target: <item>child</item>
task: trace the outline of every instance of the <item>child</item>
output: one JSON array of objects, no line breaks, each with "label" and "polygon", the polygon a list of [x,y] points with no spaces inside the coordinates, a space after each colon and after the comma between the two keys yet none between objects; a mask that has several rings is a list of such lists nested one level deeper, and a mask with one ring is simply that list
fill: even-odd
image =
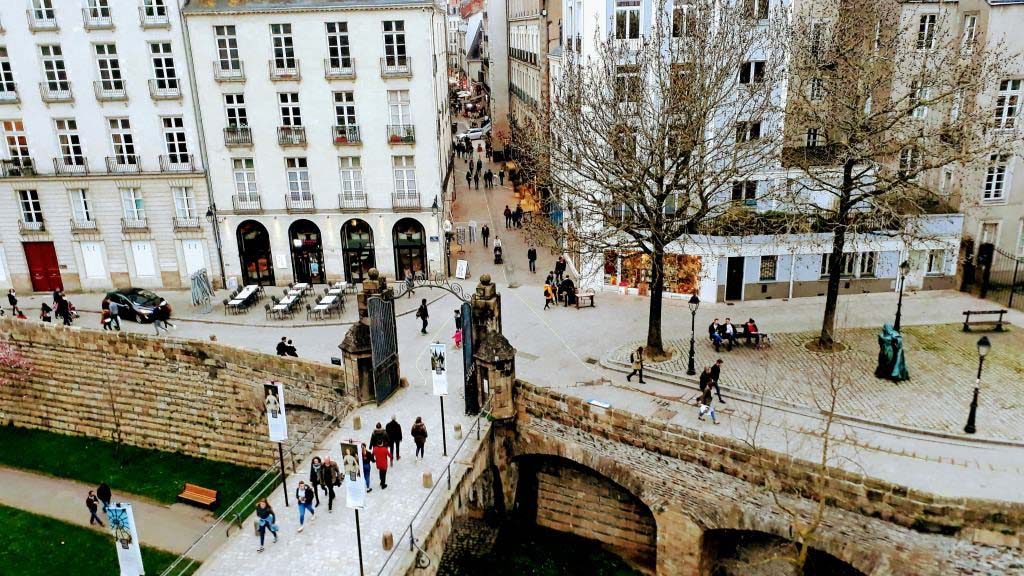
[{"label": "child", "polygon": [[545,301],[544,310],[547,310],[554,301],[554,293],[553,289],[549,283],[544,286],[544,295]]},{"label": "child", "polygon": [[698,419],[703,421],[706,414],[710,414],[713,423],[717,425],[718,423],[715,411],[713,405],[712,386],[707,386],[704,390],[699,401],[699,410]]},{"label": "child", "polygon": [[51,322],[52,316],[51,317],[52,309],[50,306],[45,303],[43,303],[41,307],[40,320],[47,323]]},{"label": "child", "polygon": [[101,324],[103,330],[112,330],[110,313],[108,309],[104,309],[101,313]]},{"label": "child", "polygon": [[453,338],[456,348],[461,348],[462,344],[463,337],[463,333],[461,328],[457,328],[455,332]]}]

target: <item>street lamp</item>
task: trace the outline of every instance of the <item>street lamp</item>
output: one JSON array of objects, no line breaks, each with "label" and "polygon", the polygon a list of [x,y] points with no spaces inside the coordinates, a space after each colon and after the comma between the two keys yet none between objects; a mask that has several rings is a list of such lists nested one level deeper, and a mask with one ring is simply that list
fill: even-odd
[{"label": "street lamp", "polygon": [[977,376],[972,398],[968,420],[964,430],[965,433],[972,434],[976,433],[976,413],[978,405],[979,391],[982,371],[984,359],[991,349],[991,344],[988,338],[984,336],[978,340],[977,345],[979,359]]},{"label": "street lamp", "polygon": [[700,303],[700,301],[697,295],[693,294],[688,303],[689,310],[691,311],[691,334],[688,364],[687,375],[696,375],[695,364],[695,316]]},{"label": "street lamp", "polygon": [[900,273],[899,296],[894,325],[893,327],[896,331],[900,331],[901,321],[901,313],[903,293],[905,284],[905,280],[910,270],[910,265],[908,261],[904,261],[899,265]]}]

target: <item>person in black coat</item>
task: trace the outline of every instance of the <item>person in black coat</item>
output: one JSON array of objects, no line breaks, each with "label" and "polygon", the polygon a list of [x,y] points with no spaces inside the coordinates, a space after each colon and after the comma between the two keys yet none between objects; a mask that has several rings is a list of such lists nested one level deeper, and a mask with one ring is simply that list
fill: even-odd
[{"label": "person in black coat", "polygon": [[111,489],[108,484],[102,483],[97,487],[96,494],[99,499],[103,504],[104,511],[109,508],[112,497]]},{"label": "person in black coat", "polygon": [[386,426],[386,432],[388,440],[388,444],[392,455],[392,461],[396,460],[400,460],[400,444],[403,438],[402,429],[395,416],[393,415],[391,420]]},{"label": "person in black coat", "polygon": [[536,273],[536,269],[537,251],[535,247],[531,244],[532,245],[528,248],[527,255],[529,264],[529,268],[531,272]]},{"label": "person in black coat", "polygon": [[488,243],[490,235],[490,227],[485,223],[481,229],[481,236],[483,240],[484,247],[488,247]]},{"label": "person in black coat", "polygon": [[570,278],[566,277],[560,284],[560,293],[564,299],[564,306],[567,307],[576,303],[576,295],[574,283]]},{"label": "person in black coat", "polygon": [[287,337],[282,337],[280,341],[277,344],[276,348],[276,352],[278,356],[287,356]]},{"label": "person in black coat", "polygon": [[[318,488],[321,484],[321,480],[322,470],[324,465],[320,457],[317,456],[312,458],[309,478],[310,484],[312,487],[316,506],[320,506],[319,497],[319,492]],[[324,491],[327,492],[326,486],[324,486]]]},{"label": "person in black coat", "polygon": [[714,388],[720,402],[725,403],[725,402],[721,395],[719,384],[721,369],[721,365],[723,364],[723,360],[717,359],[714,365],[710,369],[710,383]]},{"label": "person in black coat", "polygon": [[371,449],[379,444],[387,444],[388,440],[387,434],[382,424],[378,422],[371,435],[369,444],[370,444]]},{"label": "person in black coat", "polygon": [[711,367],[705,366],[703,370],[699,376],[699,387],[702,394],[708,386],[712,384],[713,380],[711,369]]},{"label": "person in black coat", "polygon": [[99,505],[99,500],[93,491],[89,491],[85,503],[90,513],[90,525],[95,523],[103,527],[104,525],[98,516],[97,513]]}]

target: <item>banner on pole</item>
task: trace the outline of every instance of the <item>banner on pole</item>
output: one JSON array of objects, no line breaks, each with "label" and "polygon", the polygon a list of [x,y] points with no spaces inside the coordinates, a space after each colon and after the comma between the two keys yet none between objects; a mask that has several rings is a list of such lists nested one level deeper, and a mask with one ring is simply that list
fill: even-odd
[{"label": "banner on pole", "polygon": [[282,383],[272,381],[264,384],[264,402],[266,409],[266,413],[270,440],[274,442],[284,442],[287,438],[287,424],[285,410],[285,402]]},{"label": "banner on pole", "polygon": [[361,509],[365,507],[366,487],[366,480],[363,475],[362,451],[356,440],[341,441],[342,461],[342,473],[346,496],[346,507],[353,509]]},{"label": "banner on pole", "polygon": [[138,535],[131,505],[123,503],[115,503],[106,509],[108,524],[114,537],[116,550],[121,576],[141,576],[145,574]]},{"label": "banner on pole", "polygon": [[437,396],[444,396],[448,395],[448,386],[446,356],[446,343],[431,343],[430,348],[431,371],[433,390],[433,394]]}]

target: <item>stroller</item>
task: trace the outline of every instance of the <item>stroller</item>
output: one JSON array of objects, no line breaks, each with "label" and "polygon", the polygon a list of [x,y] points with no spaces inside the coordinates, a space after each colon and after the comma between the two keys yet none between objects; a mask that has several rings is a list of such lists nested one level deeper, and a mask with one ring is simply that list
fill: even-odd
[{"label": "stroller", "polygon": [[494,264],[503,264],[502,249],[500,246],[494,248]]}]

